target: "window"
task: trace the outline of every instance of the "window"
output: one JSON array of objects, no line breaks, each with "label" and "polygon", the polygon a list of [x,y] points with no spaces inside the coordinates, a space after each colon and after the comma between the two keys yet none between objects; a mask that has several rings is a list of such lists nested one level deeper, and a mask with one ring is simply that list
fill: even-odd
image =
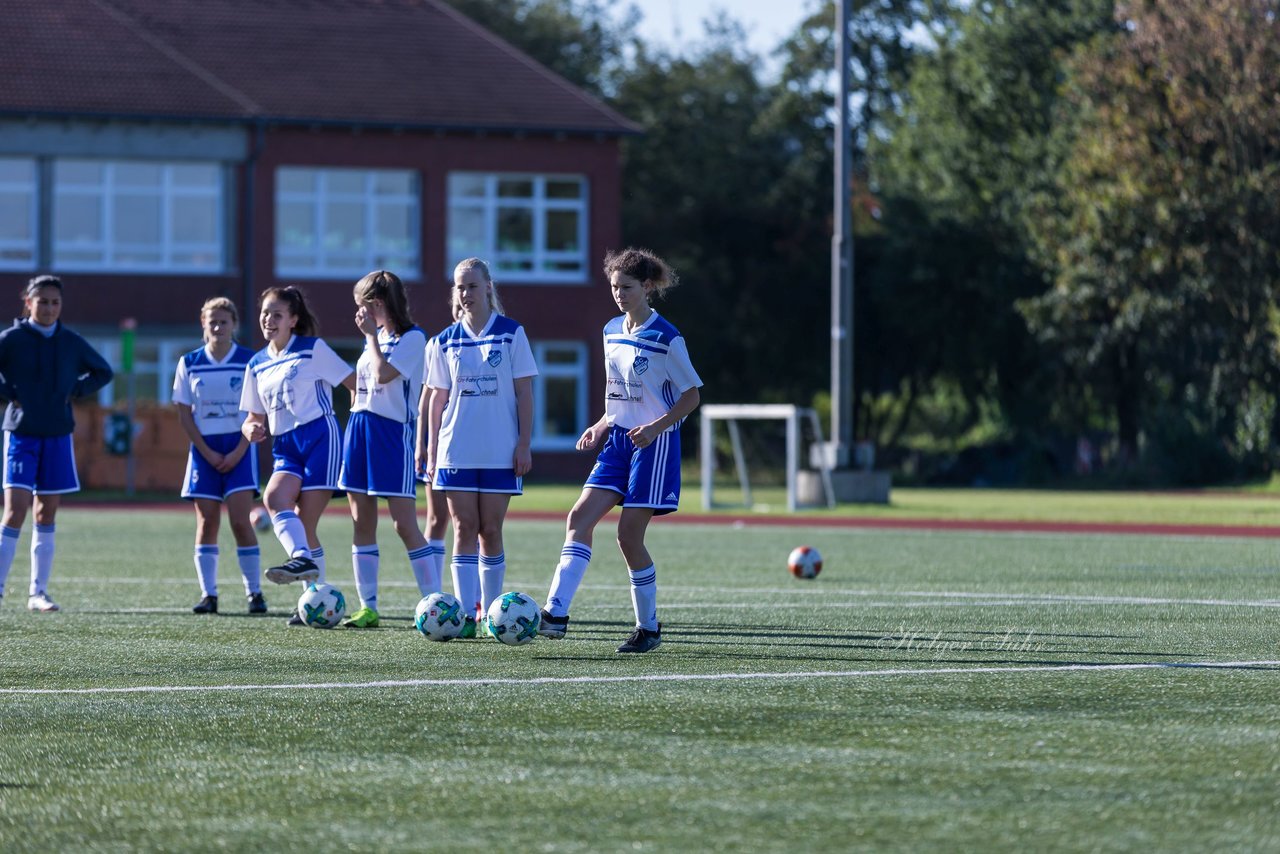
[{"label": "window", "polygon": [[447,276],[459,260],[475,256],[489,261],[495,278],[500,276],[509,281],[547,282],[585,282],[587,278],[587,183],[584,177],[507,174],[451,173],[448,179],[449,212]]},{"label": "window", "polygon": [[53,166],[52,264],[60,270],[108,270],[218,273],[226,269],[225,216],[225,181],[223,167],[213,162],[118,161],[57,159]]},{"label": "window", "polygon": [[389,269],[406,280],[420,277],[420,226],[418,182],[414,172],[402,170],[323,169],[288,167],[277,170],[276,199],[276,275],[315,278],[358,278],[375,269]]},{"label": "window", "polygon": [[36,161],[31,158],[0,158],[0,270],[31,270],[36,267],[37,199],[37,180]]},{"label": "window", "polygon": [[531,346],[540,372],[534,379],[534,419],[532,442],[534,448],[542,450],[572,450],[587,423],[587,346],[579,342],[533,342]]}]

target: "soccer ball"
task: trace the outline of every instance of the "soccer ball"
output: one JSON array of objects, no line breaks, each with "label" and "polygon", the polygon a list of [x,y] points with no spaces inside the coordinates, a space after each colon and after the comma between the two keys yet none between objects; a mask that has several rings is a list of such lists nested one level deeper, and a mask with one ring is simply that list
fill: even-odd
[{"label": "soccer ball", "polygon": [[488,610],[485,622],[488,633],[501,642],[510,645],[522,645],[533,641],[537,636],[540,620],[540,605],[528,595],[517,592],[508,592],[493,601]]},{"label": "soccer ball", "polygon": [[340,622],[346,611],[345,595],[335,587],[326,583],[310,583],[298,600],[297,611],[299,616],[305,624],[314,628],[333,628]]},{"label": "soccer ball", "polygon": [[464,616],[461,604],[455,596],[446,592],[435,592],[421,599],[415,610],[414,624],[418,631],[429,640],[444,642],[458,637],[464,625]]},{"label": "soccer ball", "polygon": [[809,546],[800,546],[792,550],[788,558],[788,568],[795,577],[802,579],[814,579],[821,571],[823,564],[822,558],[817,549]]},{"label": "soccer ball", "polygon": [[250,519],[251,523],[256,530],[260,532],[264,532],[270,530],[273,524],[270,514],[263,507],[255,507],[250,514]]}]

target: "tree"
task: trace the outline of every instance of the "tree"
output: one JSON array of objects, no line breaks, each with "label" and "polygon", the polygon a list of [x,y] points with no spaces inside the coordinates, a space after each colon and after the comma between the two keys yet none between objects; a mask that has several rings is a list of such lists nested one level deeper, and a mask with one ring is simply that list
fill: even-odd
[{"label": "tree", "polygon": [[902,392],[896,420],[881,433],[888,443],[910,428],[920,398],[940,389],[955,389],[962,404],[947,425],[918,423],[916,427],[962,434],[993,412],[1013,441],[1042,443],[1047,433],[1083,422],[1088,396],[1055,395],[1045,380],[1047,354],[1030,336],[1014,301],[1043,291],[1043,275],[1029,252],[1025,221],[1026,204],[1053,176],[1052,142],[1063,65],[1076,45],[1113,26],[1108,0],[995,0],[957,6],[932,20],[933,46],[914,55],[909,83],[898,88],[899,107],[870,146],[870,173],[881,200],[882,250],[877,264],[865,273],[867,296],[860,309],[877,326],[876,340],[884,345],[874,357],[886,389]]},{"label": "tree", "polygon": [[1277,370],[1274,285],[1280,272],[1280,103],[1280,27],[1274,3],[1263,0],[1140,0],[1119,5],[1117,34],[1088,43],[1071,62],[1070,110],[1061,123],[1064,157],[1055,181],[1033,208],[1032,227],[1037,253],[1051,273],[1052,288],[1021,306],[1039,340],[1057,350],[1071,375],[1089,384],[1113,411],[1123,452],[1134,459],[1144,438],[1147,459],[1180,479],[1195,481],[1269,467],[1267,448],[1275,427]]}]

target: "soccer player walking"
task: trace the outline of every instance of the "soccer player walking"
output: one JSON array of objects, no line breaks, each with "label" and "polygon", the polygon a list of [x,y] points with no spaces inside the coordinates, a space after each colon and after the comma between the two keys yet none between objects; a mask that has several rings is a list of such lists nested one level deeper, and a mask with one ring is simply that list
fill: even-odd
[{"label": "soccer player walking", "polygon": [[539,633],[548,638],[562,638],[567,631],[569,607],[590,562],[594,527],[616,504],[622,506],[616,539],[628,569],[636,629],[616,651],[620,653],[646,653],[661,644],[661,627],[656,614],[656,569],[644,541],[651,517],[676,511],[679,499],[681,458],[679,424],[699,405],[701,382],[691,363],[683,336],[651,307],[651,298],[664,296],[679,280],[663,260],[647,250],[631,248],[605,257],[604,269],[615,303],[624,314],[609,321],[604,328],[606,388],[605,414],[585,431],[577,442],[578,450],[590,450],[605,442],[580,496],[567,518],[567,533],[543,613]]},{"label": "soccer player walking", "polygon": [[351,418],[345,431],[340,487],[347,492],[354,525],[352,553],[353,567],[361,608],[342,623],[351,628],[373,628],[379,624],[377,605],[379,550],[377,543],[378,497],[385,498],[395,530],[403,543],[422,596],[440,590],[440,576],[416,517],[415,457],[418,410],[426,353],[426,334],[412,321],[406,289],[395,273],[379,270],[365,276],[354,286],[355,324],[365,338],[365,348],[356,365],[356,385]]},{"label": "soccer player walking", "polygon": [[445,537],[449,523],[449,513],[447,499],[444,492],[434,488],[429,472],[435,469],[429,462],[430,403],[431,391],[428,380],[432,367],[440,358],[440,344],[438,335],[427,340],[424,356],[423,382],[419,402],[417,443],[415,454],[417,477],[425,484],[427,492],[426,498],[427,522],[424,532],[437,581],[443,579],[445,547]]},{"label": "soccer player walking", "polygon": [[31,572],[27,606],[33,612],[55,612],[61,609],[47,593],[55,549],[56,515],[62,495],[80,490],[74,455],[72,399],[93,395],[113,378],[112,368],[83,338],[65,327],[59,320],[63,305],[63,283],[53,275],[42,275],[31,279],[22,294],[24,316],[0,334],[0,396],[9,401],[4,417],[4,512],[0,536],[0,597],[15,557],[21,528],[34,505],[34,531],[31,543]]},{"label": "soccer player walking", "polygon": [[454,528],[454,544],[451,567],[456,595],[468,616],[462,637],[475,636],[475,607],[484,613],[501,592],[506,570],[502,529],[511,496],[522,494],[522,478],[533,467],[530,450],[533,408],[532,379],[538,372],[522,325],[504,315],[488,267],[477,257],[461,261],[454,270],[452,305],[456,322],[437,336],[441,357],[434,361],[427,383],[432,390],[427,458],[435,488],[445,492]]},{"label": "soccer player walking", "polygon": [[[353,391],[355,373],[318,335],[318,324],[301,290],[297,286],[271,287],[261,295],[259,323],[267,345],[250,359],[245,371],[240,407],[247,415],[241,429],[250,443],[260,443],[272,435],[273,472],[264,493],[264,503],[272,517],[274,533],[290,558],[283,564],[268,568],[265,577],[276,583],[325,580],[324,553],[317,534],[318,521],[337,487],[342,447],[341,431],[333,411],[332,388],[340,384]],[[292,626],[304,625],[296,611],[287,622]]]},{"label": "soccer player walking", "polygon": [[251,615],[268,612],[260,587],[260,550],[250,514],[259,482],[257,454],[240,428],[246,414],[239,408],[245,369],[254,352],[233,340],[239,314],[234,303],[223,296],[206,300],[200,314],[204,345],[181,356],[175,372],[172,399],[178,410],[180,424],[191,442],[181,496],[194,504],[197,522],[194,561],[202,597],[192,610],[196,614],[218,613],[217,571],[219,559],[218,540],[221,510],[225,504],[230,527],[237,545],[237,558]]}]

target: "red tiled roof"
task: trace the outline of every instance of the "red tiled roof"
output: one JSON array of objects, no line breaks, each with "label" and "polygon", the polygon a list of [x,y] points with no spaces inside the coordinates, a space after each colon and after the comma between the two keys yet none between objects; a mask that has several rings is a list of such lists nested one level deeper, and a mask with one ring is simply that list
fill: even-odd
[{"label": "red tiled roof", "polygon": [[441,0],[0,0],[0,114],[19,114],[242,120],[336,124],[620,134],[635,132],[638,126],[458,13]]}]

